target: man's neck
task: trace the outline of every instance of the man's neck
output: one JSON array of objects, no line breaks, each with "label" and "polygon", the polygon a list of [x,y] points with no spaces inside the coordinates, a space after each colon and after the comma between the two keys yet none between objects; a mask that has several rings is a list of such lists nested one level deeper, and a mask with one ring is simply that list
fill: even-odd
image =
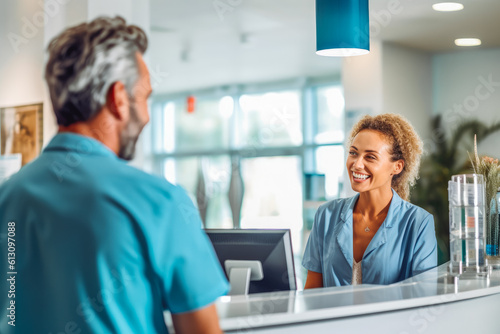
[{"label": "man's neck", "polygon": [[58,131],[59,133],[66,132],[70,132],[89,137],[98,140],[118,155],[119,149],[119,137],[116,130],[115,125],[111,122],[106,122],[106,120],[102,118],[98,119],[97,118],[90,121],[84,122],[79,122],[75,123],[65,126],[60,125]]}]

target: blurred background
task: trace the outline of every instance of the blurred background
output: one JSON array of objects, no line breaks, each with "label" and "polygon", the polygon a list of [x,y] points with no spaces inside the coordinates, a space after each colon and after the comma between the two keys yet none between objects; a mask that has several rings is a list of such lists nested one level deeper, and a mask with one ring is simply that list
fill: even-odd
[{"label": "blurred background", "polygon": [[[352,125],[362,114],[398,113],[408,118],[423,139],[426,153],[419,181],[410,200],[434,214],[439,247],[439,263],[448,261],[448,221],[447,182],[453,174],[469,170],[467,152],[473,152],[473,136],[478,133],[479,153],[500,158],[500,35],[500,0],[462,0],[463,10],[456,12],[436,12],[431,6],[438,1],[422,0],[370,0],[371,51],[369,55],[349,58],[330,58],[315,55],[315,9],[313,0],[152,0],[146,1],[46,0],[41,2],[4,0],[0,6],[0,108],[44,102],[44,144],[48,142],[57,131],[43,81],[44,48],[53,36],[66,27],[100,15],[121,15],[146,30],[151,40],[146,56],[150,69],[154,93],[151,99],[151,121],[142,135],[134,165],[184,187],[200,210],[206,228],[291,228],[297,269],[318,206],[328,200],[353,195],[345,170],[344,142]],[[453,41],[467,37],[481,38],[481,46],[457,47]]]}]

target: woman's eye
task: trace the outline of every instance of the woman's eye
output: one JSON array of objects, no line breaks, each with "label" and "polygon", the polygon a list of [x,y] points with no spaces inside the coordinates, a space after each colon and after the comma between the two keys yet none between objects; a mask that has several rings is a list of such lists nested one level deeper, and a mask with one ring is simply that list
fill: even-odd
[{"label": "woman's eye", "polygon": [[373,156],[368,156],[369,159],[375,160],[375,157]]},{"label": "woman's eye", "polygon": [[353,156],[356,155],[356,152],[351,151],[350,150],[349,155]]}]

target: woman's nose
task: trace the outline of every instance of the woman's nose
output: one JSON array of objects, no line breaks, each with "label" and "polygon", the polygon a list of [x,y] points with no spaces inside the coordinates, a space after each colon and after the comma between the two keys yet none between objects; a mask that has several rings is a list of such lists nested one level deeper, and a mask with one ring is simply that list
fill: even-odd
[{"label": "woman's nose", "polygon": [[353,163],[353,167],[356,169],[363,169],[363,166],[362,159],[360,159],[359,157],[355,159]]}]

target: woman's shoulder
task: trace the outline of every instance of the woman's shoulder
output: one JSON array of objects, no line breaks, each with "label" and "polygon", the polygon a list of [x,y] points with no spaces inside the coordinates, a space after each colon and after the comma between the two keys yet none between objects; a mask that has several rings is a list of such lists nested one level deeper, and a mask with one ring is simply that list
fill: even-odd
[{"label": "woman's shoulder", "polygon": [[342,198],[331,200],[321,205],[318,209],[316,213],[316,221],[322,224],[330,224],[332,221],[335,222],[339,220],[344,220],[349,211],[354,205],[357,196],[347,198]]},{"label": "woman's shoulder", "polygon": [[404,212],[406,212],[412,215],[417,216],[423,219],[432,217],[432,215],[426,210],[412,203],[403,200],[402,202],[401,209]]},{"label": "woman's shoulder", "polygon": [[399,209],[397,221],[402,223],[401,227],[406,226],[405,228],[409,227],[413,230],[420,230],[428,228],[434,224],[434,219],[433,215],[424,209],[416,205],[409,202],[403,200]]},{"label": "woman's shoulder", "polygon": [[348,198],[342,198],[331,200],[323,204],[318,208],[318,212],[338,212],[340,213],[344,211],[350,206],[355,199],[356,196]]}]

